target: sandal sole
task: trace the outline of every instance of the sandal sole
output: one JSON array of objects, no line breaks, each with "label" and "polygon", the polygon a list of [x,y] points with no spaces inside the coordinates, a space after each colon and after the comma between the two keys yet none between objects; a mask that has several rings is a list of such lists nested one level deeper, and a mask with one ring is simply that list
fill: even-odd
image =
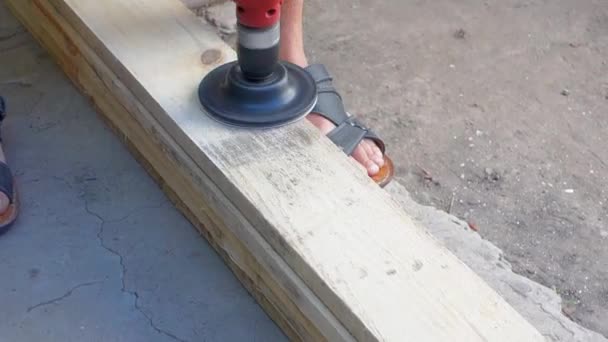
[{"label": "sandal sole", "polygon": [[379,186],[383,188],[391,182],[394,177],[394,165],[392,159],[385,155],[384,157],[385,161],[384,165],[377,174],[371,177]]},{"label": "sandal sole", "polygon": [[16,220],[18,215],[19,201],[15,183],[13,180],[13,203],[9,205],[6,211],[2,214],[0,214],[0,236],[4,234],[10,230],[13,224]]}]

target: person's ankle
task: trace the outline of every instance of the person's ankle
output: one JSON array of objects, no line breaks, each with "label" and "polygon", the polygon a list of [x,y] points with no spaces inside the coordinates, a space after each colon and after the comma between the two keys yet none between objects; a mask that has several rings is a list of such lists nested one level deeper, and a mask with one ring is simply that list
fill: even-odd
[{"label": "person's ankle", "polygon": [[297,65],[303,68],[307,67],[308,65],[308,61],[304,53],[300,52],[286,51],[281,51],[280,54],[280,59]]}]

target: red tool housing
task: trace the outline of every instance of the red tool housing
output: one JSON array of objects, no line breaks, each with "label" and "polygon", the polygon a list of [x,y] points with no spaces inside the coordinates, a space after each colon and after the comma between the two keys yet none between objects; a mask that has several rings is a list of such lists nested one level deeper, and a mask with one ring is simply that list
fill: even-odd
[{"label": "red tool housing", "polygon": [[234,0],[237,6],[237,14],[238,22],[243,25],[254,28],[265,28],[270,27],[277,23],[280,19],[281,7],[284,0]]}]

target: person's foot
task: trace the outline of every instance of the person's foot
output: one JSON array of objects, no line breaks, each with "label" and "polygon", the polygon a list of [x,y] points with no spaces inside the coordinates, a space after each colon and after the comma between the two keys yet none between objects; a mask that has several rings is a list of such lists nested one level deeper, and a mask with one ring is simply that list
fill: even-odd
[{"label": "person's foot", "polygon": [[[352,157],[362,166],[366,169],[369,176],[375,176],[385,164],[383,155],[379,147],[370,139],[364,139],[359,144],[352,154]],[[308,66],[308,62],[303,52],[296,48],[285,47],[281,54],[283,59],[302,67]],[[324,134],[327,134],[336,127],[332,122],[321,116],[311,112],[306,118]]]},{"label": "person's foot", "polygon": [[[304,49],[303,36],[303,12],[304,0],[284,0],[281,16],[281,39],[279,55],[280,59],[293,63],[303,68],[309,65]],[[381,149],[372,140],[363,139],[351,155],[356,161],[366,169],[369,176],[372,177],[376,176],[385,163]],[[313,113],[307,116],[307,119],[325,135],[326,135],[335,128],[335,124],[323,117]]]},{"label": "person's foot", "polygon": [[[16,219],[18,214],[18,201],[17,196],[14,190],[13,176],[9,167],[5,161],[5,156],[1,146],[2,140],[0,136],[0,235],[2,235],[8,231]],[[4,120],[6,113],[6,108],[4,99],[0,96],[0,125]]]},{"label": "person's foot", "polygon": [[[364,139],[359,144],[352,154],[352,158],[353,158],[366,169],[369,176],[375,176],[384,165],[384,160],[383,155],[379,147],[370,139]],[[311,113],[306,118],[324,134],[327,134],[336,127],[332,122],[317,114]]]},{"label": "person's foot", "polygon": [[[8,197],[4,192],[0,191],[0,215],[4,214],[7,210],[10,204],[10,201]],[[6,162],[5,156],[3,152],[1,142],[0,144],[0,162]]]}]

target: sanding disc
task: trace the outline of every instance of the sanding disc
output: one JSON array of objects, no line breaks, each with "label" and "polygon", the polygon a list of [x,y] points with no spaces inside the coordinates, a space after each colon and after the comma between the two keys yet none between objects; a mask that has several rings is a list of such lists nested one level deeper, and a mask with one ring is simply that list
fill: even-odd
[{"label": "sanding disc", "polygon": [[264,128],[281,126],[299,120],[308,114],[316,104],[317,96],[317,90],[315,81],[305,70],[293,64],[286,62],[277,63],[274,71],[267,79],[259,81],[253,81],[245,79],[236,61],[219,67],[210,72],[201,82],[199,88],[199,99],[206,113],[216,120],[226,124],[243,127]]}]

